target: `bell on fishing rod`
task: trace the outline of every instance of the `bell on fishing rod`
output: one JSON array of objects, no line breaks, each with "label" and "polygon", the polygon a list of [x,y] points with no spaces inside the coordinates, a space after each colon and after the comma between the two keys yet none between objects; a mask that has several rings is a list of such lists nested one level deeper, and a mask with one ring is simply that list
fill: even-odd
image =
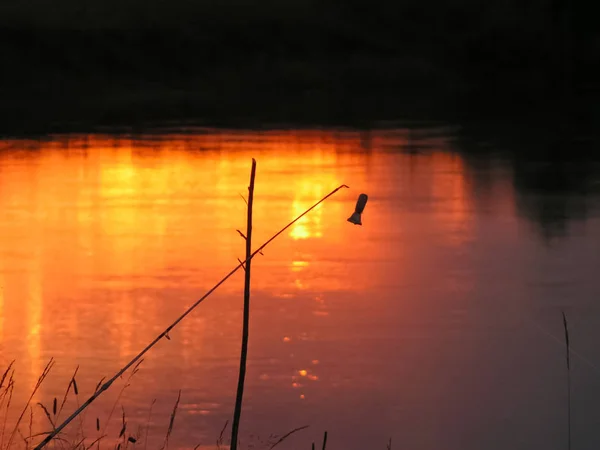
[{"label": "bell on fishing rod", "polygon": [[356,225],[362,225],[361,219],[361,215],[363,212],[367,202],[368,198],[367,194],[361,193],[359,196],[356,204],[354,213],[346,220]]}]

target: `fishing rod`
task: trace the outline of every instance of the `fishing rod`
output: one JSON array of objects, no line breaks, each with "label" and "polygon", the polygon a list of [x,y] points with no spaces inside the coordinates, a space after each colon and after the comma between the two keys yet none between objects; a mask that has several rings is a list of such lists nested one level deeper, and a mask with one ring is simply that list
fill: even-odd
[{"label": "fishing rod", "polygon": [[275,234],[252,253],[246,260],[242,261],[199,299],[193,304],[129,362],[112,377],[107,381],[86,401],[66,419],[49,434],[42,442],[35,447],[35,450],[39,450],[44,447],[53,439],[71,422],[80,414],[96,399],[111,386],[113,382],[138,361],[164,337],[170,340],[168,333],[176,326],[220,286],[248,262],[254,258],[257,254],[261,253],[263,249],[295,223],[323,202],[343,188],[350,188],[346,185],[342,184],[294,219]]}]

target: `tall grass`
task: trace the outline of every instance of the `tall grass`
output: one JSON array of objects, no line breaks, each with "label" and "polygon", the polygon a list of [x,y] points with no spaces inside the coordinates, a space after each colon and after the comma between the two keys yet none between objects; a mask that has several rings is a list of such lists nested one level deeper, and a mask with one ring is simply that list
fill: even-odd
[{"label": "tall grass", "polygon": [[[52,432],[56,430],[57,424],[71,402],[77,405],[81,404],[80,393],[76,378],[79,367],[76,368],[61,398],[54,397],[49,405],[33,401],[48,378],[54,365],[54,359],[51,359],[44,368],[25,403],[21,406],[15,404],[14,392],[16,381],[14,361],[10,362],[0,378],[0,450],[19,448],[27,450],[33,448]],[[64,431],[58,434],[54,439],[60,448],[66,450],[98,450],[106,448],[117,448],[124,450],[135,445],[146,450],[149,445],[161,439],[150,435],[151,412],[155,401],[151,403],[145,428],[140,426],[133,432],[122,402],[123,393],[131,384],[132,379],[139,371],[139,364],[123,384],[113,403],[108,416],[104,418],[95,417],[91,424],[87,423],[85,415],[80,415],[77,428],[71,434]],[[175,427],[175,420],[181,397],[180,390],[169,420],[167,429],[162,439],[163,443],[162,449],[168,449],[168,443]],[[120,419],[121,423],[117,433],[112,436],[106,431],[117,408],[121,409]],[[47,425],[41,430],[35,430],[36,416],[40,416],[41,422]],[[9,416],[14,416],[15,410],[19,414],[13,423],[9,422]],[[94,437],[90,432],[93,427],[98,434]]]},{"label": "tall grass", "polygon": [[[125,407],[122,403],[122,392],[130,386],[133,376],[139,372],[139,366],[124,382],[121,390],[114,401],[107,417],[102,419],[95,417],[90,425],[83,419],[72,436],[63,431],[55,437],[56,447],[62,450],[99,450],[112,449],[117,450],[158,448],[160,450],[168,450],[170,439],[175,432],[183,433],[187,430],[177,430],[176,419],[183,392],[179,390],[169,417],[165,433],[152,436],[149,432],[155,398],[150,404],[147,418],[144,425],[139,424],[133,433],[134,424],[127,416]],[[54,429],[62,414],[66,412],[71,401],[80,404],[80,393],[75,380],[79,367],[77,367],[66,388],[62,398],[54,397],[49,406],[39,402],[34,405],[32,400],[49,377],[55,361],[51,359],[40,375],[28,399],[23,406],[18,408],[21,413],[15,424],[8,430],[6,418],[16,406],[13,401],[15,381],[14,361],[9,364],[0,378],[0,416],[2,423],[0,431],[2,435],[16,437],[11,441],[1,441],[0,450],[16,449],[33,449],[50,431],[34,430],[35,414],[41,414],[50,429]],[[308,428],[308,425],[295,428],[280,436],[273,434],[266,440],[259,443],[248,443],[241,448],[251,450],[273,450],[295,434]],[[107,431],[107,426],[117,407],[121,410],[119,427],[114,430],[111,436]],[[224,437],[229,421],[226,421],[216,441],[216,449],[224,450],[230,447],[224,443]],[[323,437],[323,443],[318,447],[322,450],[327,450],[328,434],[326,430]],[[20,426],[27,412],[29,412],[25,430]],[[92,427],[98,434],[94,436],[88,433]],[[391,438],[386,448],[391,450]],[[202,448],[199,443],[194,450]],[[20,438],[21,445],[16,438],[17,434]],[[313,442],[312,449],[316,448]],[[100,426],[101,421],[105,426]]]},{"label": "tall grass", "polygon": [[[51,370],[54,364],[52,357],[44,368],[35,385],[14,426],[11,432],[10,432],[8,440],[5,447],[9,450],[17,434],[20,433],[19,426],[24,416],[28,410],[34,397]],[[5,425],[12,397],[14,386],[14,382],[13,382],[10,389],[9,398],[7,405],[4,422]],[[4,446],[5,427],[4,424],[1,433],[2,437],[0,442],[0,446]],[[15,380],[12,374],[14,374],[14,370],[11,375],[11,380]]]}]

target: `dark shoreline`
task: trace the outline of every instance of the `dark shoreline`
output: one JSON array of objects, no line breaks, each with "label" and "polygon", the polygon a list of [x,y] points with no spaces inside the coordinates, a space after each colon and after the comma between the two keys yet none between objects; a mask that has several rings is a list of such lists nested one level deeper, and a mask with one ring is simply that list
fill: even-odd
[{"label": "dark shoreline", "polygon": [[[283,62],[265,77],[262,73],[254,75],[232,69],[223,77],[190,77],[174,83],[127,78],[76,77],[60,70],[54,79],[46,73],[38,79],[38,83],[0,84],[0,137],[79,131],[92,131],[99,127],[152,127],[167,123],[191,124],[206,127],[251,128],[278,127],[340,127],[369,128],[386,121],[432,121],[450,123],[473,121],[531,122],[539,124],[572,122],[579,129],[594,128],[599,122],[600,114],[598,90],[564,100],[561,92],[548,87],[532,86],[514,79],[514,84],[468,85],[456,77],[437,77],[435,72],[418,73],[415,69],[408,77],[398,60],[378,61],[388,74],[394,70],[398,76],[398,83],[381,81],[376,73],[365,77],[353,72],[353,79],[338,83],[347,65],[341,62],[333,74],[324,75],[298,87],[296,76],[287,69],[296,62]],[[308,61],[304,66],[319,73],[323,66],[320,62]]]},{"label": "dark shoreline", "polygon": [[[327,2],[317,9],[309,2],[295,2],[287,9],[273,5],[233,10],[215,5],[180,5],[179,17],[162,16],[156,10],[152,25],[133,15],[120,25],[110,26],[88,13],[89,24],[53,24],[60,11],[44,25],[41,16],[37,25],[0,20],[0,52],[5,70],[0,71],[0,136],[8,136],[90,130],[98,126],[141,127],[182,120],[209,127],[318,126],[350,126],[364,129],[381,120],[434,120],[452,123],[472,119],[528,120],[539,115],[541,122],[551,120],[598,123],[600,65],[595,50],[598,45],[597,32],[588,27],[571,33],[560,21],[535,11],[515,24],[515,11],[507,10],[498,16],[493,1],[487,13],[465,0],[463,6],[437,5],[435,12],[413,3],[393,6],[375,1],[368,12]],[[560,46],[566,36],[578,46]],[[193,8],[195,13],[185,18],[185,7]],[[445,14],[455,14],[448,21]]]}]

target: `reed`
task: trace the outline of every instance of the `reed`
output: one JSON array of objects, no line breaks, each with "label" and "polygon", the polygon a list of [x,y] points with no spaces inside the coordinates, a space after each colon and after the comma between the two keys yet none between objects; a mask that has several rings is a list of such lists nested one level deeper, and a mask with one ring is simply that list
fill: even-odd
[{"label": "reed", "polygon": [[567,446],[568,450],[571,450],[571,390],[570,349],[569,336],[568,323],[567,318],[563,310],[562,312],[563,326],[565,335],[566,357],[567,379],[567,442]]},{"label": "reed", "polygon": [[177,411],[181,396],[181,390],[179,390],[178,396],[172,412],[170,418],[169,424],[165,438],[163,446],[162,445],[161,450],[168,449],[168,444],[169,438],[172,432]]},{"label": "reed", "polygon": [[144,450],[147,450],[148,439],[148,435],[151,421],[153,407],[157,399],[153,399],[150,406],[146,425],[145,434],[145,441]]},{"label": "reed", "polygon": [[[6,403],[4,416],[2,420],[2,424],[0,434],[0,448],[3,448],[4,442],[7,419],[13,392],[14,388],[14,371],[13,366],[15,361],[13,360],[8,366],[0,380],[0,410],[4,407],[5,401]],[[6,380],[6,386],[4,385]]]},{"label": "reed", "polygon": [[219,450],[220,450],[223,444],[224,434],[227,427],[229,421],[227,420],[226,420],[224,425],[216,442],[217,448]]},{"label": "reed", "polygon": [[41,403],[37,403],[37,404],[43,411],[50,424],[51,425],[53,430],[57,427],[56,426],[50,414],[45,406]]},{"label": "reed", "polygon": [[[102,427],[101,435],[104,435],[111,419],[118,404],[124,392],[130,385],[131,380],[138,372],[141,364],[144,360],[140,360],[136,365],[119,392],[115,401],[112,407],[108,417],[104,424],[103,429]],[[97,421],[98,423],[98,418]]]},{"label": "reed", "polygon": [[[31,436],[33,432],[33,409],[30,405],[29,411],[30,410],[29,430],[29,436]],[[30,440],[29,439],[25,439],[26,450],[29,450],[30,442]]]},{"label": "reed", "polygon": [[[105,448],[120,450],[139,448],[147,449],[150,442],[158,442],[160,439],[152,438],[149,434],[153,408],[156,400],[151,401],[145,427],[138,426],[136,434],[128,432],[132,427],[123,405],[119,404],[124,390],[130,386],[130,382],[139,368],[139,364],[127,379],[110,412],[108,418],[104,421],[103,433],[90,442],[90,437],[85,435],[83,426],[77,429],[77,434],[70,438],[62,434],[55,436],[54,440],[59,444],[58,448],[65,450],[91,450]],[[62,399],[55,397],[51,399],[51,406],[47,406],[40,402],[33,404],[32,399],[47,377],[53,365],[52,358],[40,376],[24,408],[29,413],[28,428],[28,435],[24,435],[16,424],[14,433],[20,436],[23,442],[23,447],[16,447],[29,450],[34,439],[49,435],[50,431],[33,433],[34,407],[43,415],[53,431],[61,412],[66,408],[71,396],[79,396],[79,389],[75,380],[79,367],[75,371],[68,384]],[[13,361],[0,379],[0,402],[3,398],[11,401],[4,402],[3,412],[8,412],[8,408],[12,402],[12,389],[14,389],[14,378]],[[175,430],[175,422],[181,399],[182,390],[179,390],[176,400],[169,418],[168,425],[159,450],[169,450],[169,441]],[[261,448],[273,450],[292,436],[310,427],[306,425],[294,429],[282,435],[271,435],[269,441],[263,442]],[[102,442],[108,437],[104,431],[117,406],[121,409],[120,426],[114,436],[116,440],[111,444],[106,442],[101,446]],[[230,421],[226,420],[216,441],[216,449],[227,448],[223,444],[224,436]],[[328,441],[328,432],[325,430],[320,450],[326,450]],[[100,418],[95,418],[95,424],[96,431],[100,432]],[[244,448],[255,448],[255,444],[247,444]],[[0,450],[8,450],[9,446],[1,445]],[[391,437],[386,448],[391,450]],[[194,449],[200,449],[200,443]],[[16,442],[12,441],[13,449]],[[314,442],[311,449],[315,449]],[[20,418],[24,417],[23,413]]]},{"label": "reed", "polygon": [[[32,400],[54,365],[54,360],[52,357],[43,370],[36,383],[21,413],[18,418],[16,423],[10,435],[7,443],[5,448],[10,448],[18,431],[20,423],[31,404]],[[1,447],[3,444],[3,440],[0,444]],[[12,387],[11,389],[11,396],[12,394]],[[7,407],[8,410],[9,403]]]},{"label": "reed", "polygon": [[[56,435],[53,440],[59,444],[58,448],[65,450],[88,450],[115,447],[122,450],[139,446],[146,449],[149,443],[160,440],[149,436],[150,421],[155,399],[150,405],[145,432],[139,425],[135,433],[129,432],[132,428],[124,407],[120,402],[124,389],[130,386],[130,381],[137,369],[128,378],[114,403],[109,415],[104,421],[104,426],[101,433],[100,418],[95,418],[95,428],[100,435],[90,442],[90,436],[85,434],[83,424],[77,428],[76,433],[70,436],[62,434]],[[79,396],[79,390],[74,377],[77,373],[78,367],[68,384],[61,401],[55,396],[51,401],[50,406],[41,402],[33,403],[32,399],[47,377],[53,365],[52,359],[42,373],[23,409],[29,415],[27,435],[19,428],[19,424],[24,417],[23,413],[9,434],[19,436],[23,442],[22,448],[29,450],[35,440],[46,436],[55,431],[58,418],[72,396]],[[7,400],[2,403],[3,422],[4,424],[10,408],[13,403],[14,380],[13,361],[6,370],[6,375],[0,378],[0,399]],[[116,442],[112,444],[100,445],[108,436],[105,430],[118,405],[121,410],[120,426],[115,436]],[[162,439],[163,443],[161,450],[168,449],[169,440],[175,428],[175,420],[181,397],[181,390],[172,410],[165,435]],[[34,419],[35,409],[41,413],[49,425],[50,431],[34,432]],[[1,441],[0,450],[7,450],[16,446],[17,440],[13,438],[13,441]]]}]

